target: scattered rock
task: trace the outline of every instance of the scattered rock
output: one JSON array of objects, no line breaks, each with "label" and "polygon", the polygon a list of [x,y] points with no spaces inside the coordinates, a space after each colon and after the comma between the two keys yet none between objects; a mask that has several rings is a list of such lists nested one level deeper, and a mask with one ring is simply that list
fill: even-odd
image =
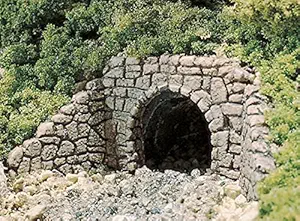
[{"label": "scattered rock", "polygon": [[150,170],[145,166],[136,170],[134,175],[127,172],[114,172],[104,176],[98,172],[90,176],[85,172],[63,175],[49,171],[36,172],[20,178],[12,184],[13,190],[0,204],[0,210],[3,214],[17,220],[36,220],[40,219],[45,220],[101,220],[118,221],[157,220],[161,221],[184,220],[233,220],[251,220],[258,215],[257,203],[247,203],[245,197],[241,195],[238,183],[227,178],[216,175],[203,174],[200,170],[195,169],[189,174],[171,170],[166,170],[162,172]]},{"label": "scattered rock", "polygon": [[42,217],[43,214],[46,210],[46,206],[42,205],[38,205],[36,206],[31,209],[26,213],[25,218],[26,218],[30,221],[34,221]]},{"label": "scattered rock", "polygon": [[224,188],[225,195],[233,199],[235,199],[239,194],[240,196],[241,191],[241,187],[237,185],[235,185],[229,184],[230,185],[226,185]]}]

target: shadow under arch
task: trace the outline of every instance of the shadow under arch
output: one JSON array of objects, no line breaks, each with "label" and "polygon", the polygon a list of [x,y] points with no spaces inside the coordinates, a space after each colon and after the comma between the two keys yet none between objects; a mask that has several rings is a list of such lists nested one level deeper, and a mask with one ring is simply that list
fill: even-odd
[{"label": "shadow under arch", "polygon": [[139,127],[137,136],[141,137],[141,142],[139,150],[139,165],[145,164],[151,169],[163,170],[170,169],[182,172],[189,172],[195,168],[202,169],[203,172],[211,166],[211,156],[212,146],[210,142],[210,132],[208,128],[208,124],[203,114],[198,107],[193,101],[177,92],[173,92],[168,89],[153,96],[142,109],[139,115]]}]

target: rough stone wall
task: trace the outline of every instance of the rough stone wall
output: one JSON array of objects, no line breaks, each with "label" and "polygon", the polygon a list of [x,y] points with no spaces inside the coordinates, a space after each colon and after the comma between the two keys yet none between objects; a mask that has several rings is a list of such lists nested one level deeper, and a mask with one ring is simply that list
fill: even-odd
[{"label": "rough stone wall", "polygon": [[56,115],[53,116],[50,121],[40,124],[34,138],[24,141],[23,144],[13,149],[10,153],[7,162],[10,168],[9,172],[12,177],[18,173],[31,172],[41,168],[50,170],[55,169],[63,173],[76,172],[83,170],[90,170],[94,168],[101,168],[105,165],[116,167],[117,162],[114,147],[114,141],[108,138],[115,136],[110,134],[114,132],[113,127],[110,127],[112,113],[105,105],[104,93],[102,84],[100,79],[96,79],[86,84],[86,90],[80,92],[74,95],[70,104],[63,106]]},{"label": "rough stone wall", "polygon": [[159,57],[150,57],[144,60],[120,56],[111,58],[103,72],[103,77],[87,83],[86,90],[75,94],[70,105],[62,107],[59,114],[53,116],[52,121],[41,125],[37,131],[36,138],[28,140],[11,152],[8,161],[11,174],[31,171],[39,168],[52,169],[57,169],[64,173],[77,171],[83,169],[88,170],[106,165],[117,169],[134,170],[144,162],[144,134],[145,130],[142,119],[147,110],[147,106],[151,101],[167,91],[178,94],[189,99],[197,105],[207,122],[211,137],[211,170],[232,179],[239,179],[244,191],[250,199],[255,198],[256,181],[264,177],[268,170],[274,168],[274,163],[264,136],[268,131],[264,124],[263,111],[266,107],[265,98],[259,94],[259,77],[250,69],[240,67],[239,62],[235,60],[222,57],[205,57],[174,55],[163,55]]}]

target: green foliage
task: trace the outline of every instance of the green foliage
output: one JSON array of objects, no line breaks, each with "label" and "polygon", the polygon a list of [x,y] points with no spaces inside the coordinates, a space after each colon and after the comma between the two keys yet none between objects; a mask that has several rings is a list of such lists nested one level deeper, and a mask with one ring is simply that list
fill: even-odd
[{"label": "green foliage", "polygon": [[283,146],[281,151],[276,157],[277,169],[260,184],[259,190],[261,199],[260,218],[263,220],[298,220],[300,217],[300,178],[300,96],[300,92],[297,88],[300,82],[299,70],[300,66],[300,5],[298,0],[268,0],[264,1],[256,0],[233,0],[236,6],[225,9],[224,15],[231,24],[226,35],[226,51],[229,55],[240,57],[243,61],[248,62],[257,67],[261,73],[263,86],[262,93],[269,97],[275,107],[266,113],[267,122],[271,130],[271,141]]},{"label": "green foliage", "polygon": [[[6,69],[5,77],[1,81],[2,88],[1,92],[0,131],[0,151],[5,153],[28,137],[32,136],[38,124],[54,112],[70,98],[74,84],[79,81],[99,76],[108,58],[121,52],[136,56],[158,55],[165,52],[177,53],[212,54],[222,41],[222,34],[226,28],[219,18],[219,11],[201,7],[209,5],[209,1],[195,1],[183,3],[175,1],[145,0],[96,0],[92,1],[78,0],[59,1],[55,0],[2,0],[0,4],[0,47],[3,51],[0,55],[0,65]],[[222,5],[222,1],[214,1],[219,3],[215,9]],[[193,4],[200,7],[189,7]]]},{"label": "green foliage", "polygon": [[299,131],[288,138],[288,142],[285,143],[280,152],[276,157],[278,168],[275,172],[268,176],[259,186],[259,190],[261,197],[260,217],[265,220],[299,220],[300,216],[299,212],[300,210],[300,190],[299,188],[300,182],[300,133]]}]

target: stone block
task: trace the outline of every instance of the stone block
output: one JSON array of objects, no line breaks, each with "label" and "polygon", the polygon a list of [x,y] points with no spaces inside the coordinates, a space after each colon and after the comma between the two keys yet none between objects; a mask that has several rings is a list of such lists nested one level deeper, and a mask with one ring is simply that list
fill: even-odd
[{"label": "stone block", "polygon": [[22,146],[18,146],[16,147],[11,151],[10,152],[7,159],[7,163],[10,169],[11,168],[18,168],[18,167],[20,164],[23,158],[23,148]]},{"label": "stone block", "polygon": [[179,66],[177,70],[179,74],[188,75],[201,75],[202,73],[200,68],[196,67],[187,67]]},{"label": "stone block", "polygon": [[220,174],[225,176],[231,179],[236,180],[239,178],[240,174],[240,172],[232,170],[233,169],[229,169],[220,167],[219,170]]},{"label": "stone block", "polygon": [[222,130],[224,127],[224,119],[222,118],[218,118],[214,119],[210,122],[209,127],[210,131],[214,132]]},{"label": "stone block", "polygon": [[238,83],[233,83],[232,87],[230,91],[230,94],[241,93],[241,94],[244,93],[244,90],[246,86],[246,84],[240,83],[236,82]]},{"label": "stone block", "polygon": [[141,76],[141,72],[139,71],[137,72],[126,72],[125,74],[125,78],[133,79],[137,78]]},{"label": "stone block", "polygon": [[109,78],[103,77],[103,84],[105,88],[110,88],[115,86],[115,79],[111,78]]},{"label": "stone block", "polygon": [[65,125],[71,122],[73,118],[72,117],[72,116],[61,114],[57,114],[53,116],[52,117],[51,119],[54,123],[59,124],[63,124]]},{"label": "stone block", "polygon": [[209,92],[210,91],[211,83],[211,79],[213,79],[209,76],[203,76],[203,78],[202,89]]},{"label": "stone block", "polygon": [[78,156],[76,155],[71,156],[67,157],[67,163],[72,165],[73,163],[73,165],[78,163]]},{"label": "stone block", "polygon": [[88,113],[89,112],[89,108],[88,105],[80,104],[75,104],[75,106],[79,113]]},{"label": "stone block", "polygon": [[182,85],[183,83],[183,76],[181,75],[173,75],[169,76],[169,84],[173,84]]},{"label": "stone block", "polygon": [[223,118],[222,110],[221,109],[219,105],[212,105],[210,109],[212,117],[212,118],[216,119],[217,118]]},{"label": "stone block", "polygon": [[188,67],[192,67],[196,65],[194,63],[196,56],[182,56],[179,60],[180,65]]},{"label": "stone block", "polygon": [[25,157],[24,157],[22,161],[19,166],[19,167],[17,171],[18,174],[26,173],[30,172],[30,159]]},{"label": "stone block", "polygon": [[255,105],[263,103],[261,102],[263,101],[255,97],[250,97],[250,98],[246,100],[245,106],[247,107],[251,105]]},{"label": "stone block", "polygon": [[106,107],[110,109],[110,110],[114,110],[115,106],[115,98],[113,97],[108,97],[105,99],[105,103]]},{"label": "stone block", "polygon": [[230,137],[229,139],[231,143],[236,144],[241,144],[242,140],[241,134],[240,136],[236,131],[232,130],[230,132]]},{"label": "stone block", "polygon": [[38,156],[41,154],[42,145],[38,139],[34,138],[27,140],[23,142],[24,151],[24,155],[30,158]]},{"label": "stone block", "polygon": [[189,97],[190,94],[192,90],[191,89],[191,88],[183,86],[180,88],[180,94],[185,95],[183,96]]},{"label": "stone block", "polygon": [[240,145],[235,144],[231,144],[229,147],[229,150],[231,153],[240,154],[242,150],[242,146]]},{"label": "stone block", "polygon": [[[99,124],[105,120],[105,112],[104,112],[100,111],[102,112],[97,112],[93,114],[92,115],[89,120],[88,123],[89,125],[94,126]],[[74,126],[76,126],[75,123]]]},{"label": "stone block", "polygon": [[139,58],[129,57],[127,58],[126,59],[126,65],[137,65],[141,63],[141,60]]},{"label": "stone block", "polygon": [[179,64],[179,60],[181,56],[182,55],[174,55],[170,57],[169,56],[169,60],[168,64],[175,66],[178,66]]},{"label": "stone block", "polygon": [[177,91],[178,93],[181,87],[181,85],[177,84],[170,84],[169,87],[170,91],[171,91],[176,93]]},{"label": "stone block", "polygon": [[240,133],[242,130],[244,121],[243,120],[241,117],[236,117],[235,116],[227,118],[229,119],[229,126],[237,132]]},{"label": "stone block", "polygon": [[138,99],[138,100],[144,96],[144,90],[140,89],[132,88],[128,88],[127,91],[127,96],[130,98]]},{"label": "stone block", "polygon": [[247,115],[263,115],[265,108],[262,107],[262,105],[250,105],[252,106],[248,106],[247,109]]},{"label": "stone block", "polygon": [[110,71],[105,74],[105,78],[123,78],[124,76],[124,68],[122,67],[117,67],[110,70]]},{"label": "stone block", "polygon": [[102,153],[90,153],[89,156],[89,161],[93,162],[94,163],[102,163],[104,159],[104,154]]},{"label": "stone block", "polygon": [[125,62],[125,57],[119,57],[115,56],[113,57],[109,60],[108,64],[111,68],[123,66]]},{"label": "stone block", "polygon": [[128,65],[130,66],[126,66],[126,72],[141,72],[142,69],[140,65]]},{"label": "stone block", "polygon": [[57,169],[62,173],[65,174],[65,175],[69,173],[73,173],[73,171],[72,166],[68,164],[65,164],[61,166]]},{"label": "stone block", "polygon": [[244,91],[244,95],[247,97],[249,97],[255,93],[259,91],[260,87],[256,85],[252,85],[250,84],[246,86]]},{"label": "stone block", "polygon": [[266,139],[266,137],[267,137],[269,133],[269,129],[266,127],[253,127],[252,129],[251,127],[250,133],[250,137],[252,141],[255,141],[259,139]]},{"label": "stone block", "polygon": [[221,78],[213,78],[211,84],[211,98],[214,104],[218,104],[220,103],[227,102],[227,90],[223,81]]},{"label": "stone block", "polygon": [[248,77],[250,73],[245,70],[241,68],[235,68],[233,71],[233,76],[235,81],[240,82],[247,82],[249,81]]},{"label": "stone block", "polygon": [[93,80],[92,80],[88,82],[87,82],[86,86],[86,90],[96,91],[100,91],[100,90],[104,89],[104,85],[103,84],[102,79],[98,78]]},{"label": "stone block", "polygon": [[224,103],[226,104],[222,104],[221,106],[223,114],[229,116],[241,116],[243,111],[243,105],[232,103]]},{"label": "stone block", "polygon": [[58,147],[55,145],[53,144],[49,144],[51,145],[46,145],[43,147],[41,155],[42,159],[42,160],[46,161],[54,159],[58,150]]},{"label": "stone block", "polygon": [[252,149],[254,152],[261,153],[266,154],[264,153],[269,153],[270,151],[270,149],[266,142],[262,141],[256,141],[252,142]]},{"label": "stone block", "polygon": [[149,56],[151,57],[147,57],[144,61],[145,64],[154,64],[158,63],[159,59],[160,58],[153,56]]},{"label": "stone block", "polygon": [[54,123],[52,122],[46,122],[41,124],[40,124],[37,129],[36,136],[36,137],[40,138],[38,137],[46,136],[50,136],[55,134],[54,129]]},{"label": "stone block", "polygon": [[232,72],[234,68],[232,65],[228,65],[230,66],[224,66],[219,68],[218,72],[218,76],[223,77],[224,77],[228,74]]},{"label": "stone block", "polygon": [[42,162],[41,157],[35,157],[37,158],[33,158],[31,161],[31,165],[30,169],[31,171],[35,171],[43,168],[43,166]]},{"label": "stone block", "polygon": [[66,105],[60,108],[60,113],[67,115],[72,115],[76,113],[76,109],[74,104],[71,103],[71,104]]},{"label": "stone block", "polygon": [[79,92],[74,95],[73,94],[72,101],[79,104],[88,104],[89,100],[89,96],[87,92],[88,91],[83,91]]},{"label": "stone block", "polygon": [[146,76],[144,76],[137,78],[135,86],[136,87],[140,89],[145,89],[147,90],[150,86],[150,76],[148,75]]},{"label": "stone block", "polygon": [[89,133],[91,128],[90,127],[88,124],[84,123],[79,123],[77,128],[78,132],[78,136],[77,139],[87,137]]},{"label": "stone block", "polygon": [[58,145],[60,141],[60,138],[56,137],[41,137],[43,138],[39,138],[39,141],[43,144],[54,144]]},{"label": "stone block", "polygon": [[170,56],[169,54],[164,54],[160,56],[159,60],[159,64],[162,65],[168,64]]},{"label": "stone block", "polygon": [[115,110],[120,111],[122,111],[124,107],[125,101],[125,99],[121,98],[116,98],[115,101]]},{"label": "stone block", "polygon": [[130,79],[120,78],[122,79],[117,79],[116,82],[116,86],[119,87],[133,87],[134,85],[134,79]]},{"label": "stone block", "polygon": [[194,64],[197,66],[199,66],[203,68],[209,68],[213,67],[213,62],[214,64],[215,57],[208,57],[202,56],[204,57],[196,57],[195,61],[194,59]]},{"label": "stone block", "polygon": [[263,126],[265,124],[265,120],[263,115],[254,115],[252,116],[248,116],[248,120],[251,127],[258,126]]},{"label": "stone block", "polygon": [[75,147],[75,152],[78,154],[86,153],[87,151],[87,145],[88,141],[87,138],[81,138],[83,139],[79,139],[79,140],[75,142],[76,149]]},{"label": "stone block", "polygon": [[236,103],[242,103],[243,97],[243,95],[241,94],[233,94],[229,96],[229,102]]},{"label": "stone block", "polygon": [[[275,166],[274,159],[270,156],[265,156],[258,153],[254,155],[254,166],[257,171],[261,173],[268,173],[272,171],[276,168]],[[254,180],[255,182],[260,180]]]},{"label": "stone block", "polygon": [[88,146],[88,149],[89,153],[106,153],[106,151],[105,147],[100,145],[95,145],[97,146]]},{"label": "stone block", "polygon": [[43,170],[52,170],[54,166],[54,162],[52,161],[44,161],[43,160],[42,165]]},{"label": "stone block", "polygon": [[186,76],[184,77],[184,81],[183,85],[186,87],[187,87],[191,88],[193,90],[197,90],[201,89],[202,81],[202,76]]},{"label": "stone block", "polygon": [[152,81],[151,81],[153,85],[160,85],[158,84],[166,83],[168,80],[168,76],[166,74],[156,73],[157,74],[153,74],[152,77]]},{"label": "stone block", "polygon": [[146,75],[157,73],[159,72],[159,67],[158,63],[154,64],[144,64],[143,69],[143,74]]},{"label": "stone block", "polygon": [[60,146],[58,152],[57,151],[58,156],[68,156],[72,155],[75,151],[75,146],[72,142],[68,141],[63,141]]},{"label": "stone block", "polygon": [[204,113],[209,110],[210,107],[212,103],[211,104],[211,100],[210,97],[206,97],[201,99],[200,100],[197,104],[197,105],[201,111],[203,113]]},{"label": "stone block", "polygon": [[88,137],[87,141],[87,145],[89,146],[93,146],[104,145],[105,141],[93,130],[91,128],[91,130]]},{"label": "stone block", "polygon": [[203,70],[202,68],[202,74],[206,76],[218,76],[218,72],[217,69],[213,68],[209,68],[209,69],[204,68]]},{"label": "stone block", "polygon": [[227,65],[233,63],[233,60],[230,59],[226,57],[219,57],[215,58],[215,59],[212,65],[214,67],[219,67]]},{"label": "stone block", "polygon": [[66,163],[66,158],[64,157],[60,157],[62,158],[55,158],[54,163],[56,166],[60,166]]},{"label": "stone block", "polygon": [[231,165],[233,161],[233,155],[228,153],[224,155],[220,160],[219,164],[220,166],[229,168]]},{"label": "stone block", "polygon": [[211,144],[214,146],[220,147],[225,146],[229,145],[228,144],[229,132],[227,131],[219,131],[221,132],[212,133],[211,138]]},{"label": "stone block", "polygon": [[87,152],[86,154],[82,154],[78,155],[78,161],[80,162],[84,162],[88,160],[88,158],[89,154]]},{"label": "stone block", "polygon": [[160,67],[160,71],[161,73],[165,73],[172,74],[170,75],[176,74],[177,70],[176,71],[176,66],[168,65],[161,65]]}]

